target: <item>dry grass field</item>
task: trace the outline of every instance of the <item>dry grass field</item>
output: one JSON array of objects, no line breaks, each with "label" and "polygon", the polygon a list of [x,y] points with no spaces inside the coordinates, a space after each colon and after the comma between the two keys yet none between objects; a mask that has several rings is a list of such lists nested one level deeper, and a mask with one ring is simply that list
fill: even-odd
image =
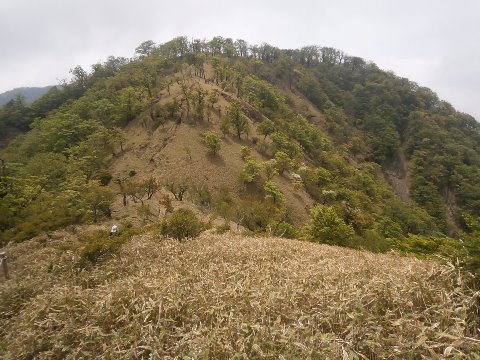
[{"label": "dry grass field", "polygon": [[79,267],[79,255],[82,243],[74,232],[58,231],[51,240],[40,238],[7,247],[10,258],[11,280],[0,282],[0,358],[5,359],[208,359],[365,359],[480,358],[479,321],[479,294],[469,290],[453,265],[402,257],[394,254],[382,255],[311,243],[274,238],[247,238],[236,235],[202,235],[198,238],[180,242],[151,235],[136,236],[122,247],[118,253],[88,267]]}]

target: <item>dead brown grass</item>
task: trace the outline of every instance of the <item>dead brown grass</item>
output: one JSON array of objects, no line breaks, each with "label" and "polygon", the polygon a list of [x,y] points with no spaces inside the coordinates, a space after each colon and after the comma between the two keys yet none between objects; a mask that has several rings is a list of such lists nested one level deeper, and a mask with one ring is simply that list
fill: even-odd
[{"label": "dead brown grass", "polygon": [[74,235],[66,233],[49,242],[32,241],[10,247],[12,280],[0,283],[0,357],[8,359],[25,358],[114,358],[121,359],[144,358],[186,359],[207,358],[222,359],[233,358],[328,359],[439,358],[443,357],[474,358],[480,347],[478,324],[479,296],[466,288],[458,271],[451,265],[391,255],[381,255],[291,240],[207,235],[181,243],[148,235],[136,237],[122,248],[120,254],[88,270],[81,270],[76,266],[79,244]]}]

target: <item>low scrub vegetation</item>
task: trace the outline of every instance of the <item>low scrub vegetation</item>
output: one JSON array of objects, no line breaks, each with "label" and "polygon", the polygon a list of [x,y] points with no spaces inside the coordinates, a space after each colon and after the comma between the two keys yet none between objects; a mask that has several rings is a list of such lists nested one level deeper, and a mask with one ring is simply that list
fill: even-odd
[{"label": "low scrub vegetation", "polygon": [[80,255],[80,263],[83,267],[89,264],[94,264],[101,259],[112,255],[117,252],[122,245],[129,240],[132,236],[139,231],[130,224],[123,224],[120,228],[119,232],[115,234],[110,234],[105,230],[100,230],[87,235],[83,238],[84,245],[81,250]]},{"label": "low scrub vegetation", "polygon": [[159,227],[159,231],[162,235],[180,240],[186,238],[192,238],[198,236],[202,231],[206,229],[207,225],[199,219],[192,210],[181,208],[168,215],[161,223]]}]

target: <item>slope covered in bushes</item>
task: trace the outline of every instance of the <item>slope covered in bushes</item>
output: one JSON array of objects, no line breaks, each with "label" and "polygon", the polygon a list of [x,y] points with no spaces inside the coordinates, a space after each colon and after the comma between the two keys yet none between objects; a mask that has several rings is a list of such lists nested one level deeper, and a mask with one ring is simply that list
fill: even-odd
[{"label": "slope covered in bushes", "polygon": [[[267,44],[250,45],[243,41],[216,37],[209,41],[193,40],[179,37],[160,45],[147,41],[138,47],[132,59],[110,57],[106,62],[93,65],[90,73],[79,67],[72,69],[72,79],[29,105],[14,101],[0,110],[0,127],[15,127],[24,134],[14,139],[0,153],[0,242],[19,241],[67,225],[128,217],[133,221],[154,222],[171,210],[170,201],[187,202],[227,222],[232,221],[249,232],[306,239],[380,251],[396,248],[406,252],[431,253],[427,249],[448,248],[452,257],[460,257],[470,264],[476,263],[474,226],[480,215],[480,188],[479,125],[471,116],[459,113],[430,90],[380,69],[373,64],[331,48],[311,46],[293,50],[276,48]],[[320,231],[312,230],[312,223],[320,224]]]}]

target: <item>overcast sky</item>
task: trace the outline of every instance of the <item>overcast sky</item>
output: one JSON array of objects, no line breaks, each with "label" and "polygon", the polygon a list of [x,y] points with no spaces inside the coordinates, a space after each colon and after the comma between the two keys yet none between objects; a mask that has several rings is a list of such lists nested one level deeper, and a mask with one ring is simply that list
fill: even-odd
[{"label": "overcast sky", "polygon": [[194,1],[190,0],[163,1],[147,0],[126,1],[122,0],[0,0],[0,92],[23,86],[41,86],[58,83],[59,79],[67,78],[69,69],[79,64],[88,69],[92,63],[104,60],[110,55],[131,57],[137,44],[149,39],[161,43],[180,35],[209,39],[215,35],[243,39],[251,43],[267,42],[281,48],[296,48],[308,45],[330,46],[374,62],[381,68],[393,72],[430,88],[460,111],[469,113],[480,120],[480,0],[287,0],[245,0],[241,1],[215,0]]}]

